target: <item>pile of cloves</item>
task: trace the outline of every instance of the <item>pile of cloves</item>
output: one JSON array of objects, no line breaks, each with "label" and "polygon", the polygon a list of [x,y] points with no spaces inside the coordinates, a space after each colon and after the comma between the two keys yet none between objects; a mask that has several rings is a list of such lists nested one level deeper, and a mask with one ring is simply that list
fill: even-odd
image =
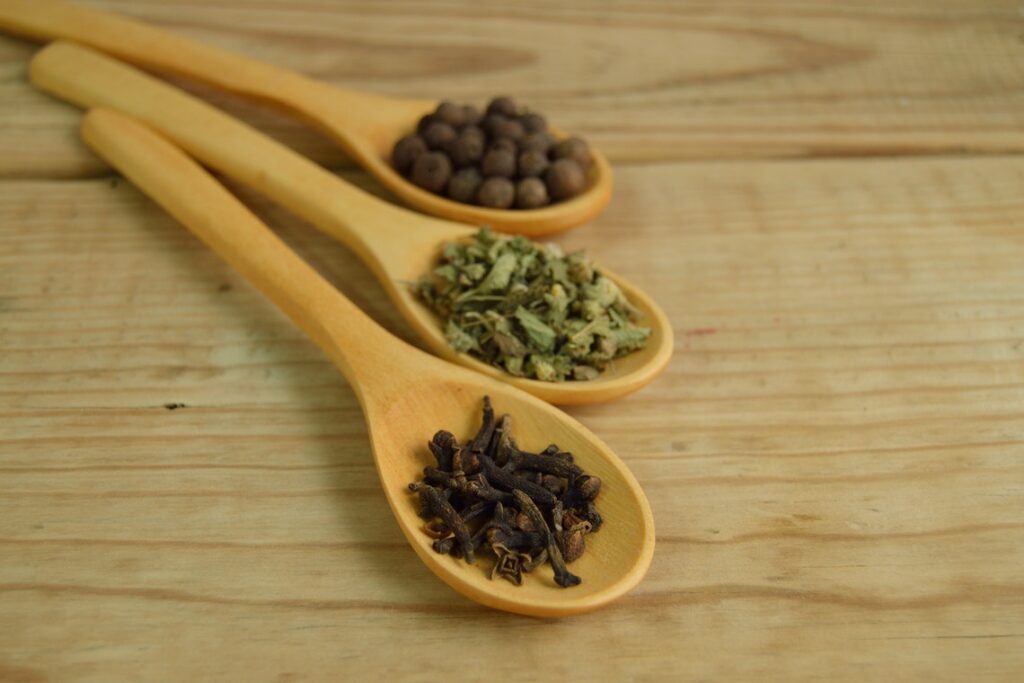
[{"label": "pile of cloves", "polygon": [[425,533],[434,538],[433,548],[436,552],[461,557],[472,564],[479,550],[489,550],[496,557],[491,579],[500,576],[520,586],[523,575],[548,562],[553,568],[555,582],[562,587],[576,586],[582,581],[565,566],[580,557],[585,549],[585,536],[599,529],[602,519],[593,503],[601,488],[601,479],[587,475],[573,462],[573,456],[552,444],[538,454],[520,450],[511,434],[511,417],[506,414],[497,419],[489,397],[484,397],[482,425],[470,441],[461,445],[449,431],[438,431],[427,445],[438,465],[425,467],[422,480],[409,485],[409,489],[419,494]]}]

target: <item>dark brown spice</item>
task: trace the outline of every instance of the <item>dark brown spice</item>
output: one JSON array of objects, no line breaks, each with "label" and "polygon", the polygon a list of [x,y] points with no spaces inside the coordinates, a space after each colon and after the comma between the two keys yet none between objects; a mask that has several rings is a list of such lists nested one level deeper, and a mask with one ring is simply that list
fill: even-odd
[{"label": "dark brown spice", "polygon": [[461,169],[451,176],[448,186],[447,193],[449,197],[456,201],[464,203],[473,203],[483,179],[479,171],[474,166]]},{"label": "dark brown spice", "polygon": [[478,203],[485,207],[503,209],[511,207],[514,201],[515,195],[515,187],[509,179],[501,177],[493,177],[487,179],[481,184],[477,196]]},{"label": "dark brown spice", "polygon": [[545,152],[538,150],[528,150],[520,153],[518,159],[518,169],[520,177],[524,178],[537,177],[542,176],[549,166],[550,163]]},{"label": "dark brown spice", "polygon": [[[484,419],[473,438],[461,445],[451,433],[441,430],[427,443],[440,467],[424,467],[424,478],[408,487],[419,494],[425,534],[433,539],[432,546],[436,552],[462,558],[472,563],[477,553],[489,549],[496,559],[491,578],[501,577],[520,585],[524,575],[544,563],[551,564],[556,584],[565,587],[577,585],[581,580],[565,567],[580,557],[586,549],[585,536],[595,530],[593,500],[582,500],[583,493],[596,495],[594,481],[600,480],[582,473],[571,461],[571,456],[552,446],[537,454],[519,450],[511,436],[511,419],[507,414],[497,418],[489,399],[484,397]],[[469,476],[467,464],[474,458],[478,459],[479,473]],[[504,465],[497,464],[500,451],[506,452]]]},{"label": "dark brown spice", "polygon": [[555,143],[555,139],[550,133],[544,132],[530,132],[518,141],[520,151],[537,151],[547,155]]},{"label": "dark brown spice", "polygon": [[556,159],[569,159],[575,161],[584,172],[592,165],[592,157],[587,143],[579,137],[572,137],[557,143],[554,153]]},{"label": "dark brown spice", "polygon": [[466,115],[465,108],[450,101],[443,101],[438,106],[435,113],[437,119],[455,128],[462,126],[465,122]]},{"label": "dark brown spice", "polygon": [[524,136],[526,131],[520,121],[513,119],[505,119],[496,123],[492,128],[491,134],[496,138],[507,138],[517,142]]},{"label": "dark brown spice", "polygon": [[508,138],[499,138],[490,143],[488,151],[506,151],[514,155],[518,153],[518,148],[516,142]]},{"label": "dark brown spice", "polygon": [[417,133],[422,135],[423,133],[430,124],[438,120],[436,116],[432,113],[430,113],[421,117],[417,124]]},{"label": "dark brown spice", "polygon": [[[521,110],[512,98],[502,95],[488,103],[485,113],[476,107],[446,100],[437,105],[434,111],[421,117],[414,133],[398,140],[392,150],[392,162],[395,169],[420,187],[462,203],[477,204],[491,208],[535,209],[572,197],[586,189],[586,172],[593,160],[586,144],[580,137],[557,141],[549,130],[545,117],[537,112]],[[513,182],[511,188],[504,183],[486,185],[473,174],[456,175],[457,170],[475,168],[483,178],[504,178]],[[572,372],[577,379],[590,379],[587,368],[573,368]],[[429,153],[437,153],[447,157],[447,167],[434,156],[428,162],[420,162]],[[556,161],[572,161],[583,177],[571,167],[555,166]],[[526,178],[541,178],[544,183],[543,189],[534,182],[520,183]]]},{"label": "dark brown spice", "polygon": [[435,150],[444,150],[457,136],[455,129],[449,124],[436,120],[427,125],[422,134],[423,140],[430,149]]},{"label": "dark brown spice", "polygon": [[512,179],[516,173],[516,158],[514,153],[504,149],[492,149],[484,155],[481,168],[484,176],[489,177],[499,177]]},{"label": "dark brown spice", "polygon": [[447,156],[439,152],[429,152],[418,157],[413,165],[411,177],[413,183],[432,192],[439,192],[445,188],[451,174],[451,164]]},{"label": "dark brown spice", "polygon": [[500,114],[507,117],[512,117],[517,115],[517,106],[514,100],[508,96],[497,96],[488,104],[487,111],[488,114]]},{"label": "dark brown spice", "polygon": [[515,204],[517,208],[526,209],[538,208],[546,205],[550,202],[545,184],[539,178],[533,177],[528,177],[519,181],[516,186],[516,195]]},{"label": "dark brown spice", "polygon": [[464,123],[467,125],[477,125],[483,120],[483,114],[476,106],[469,104],[463,106]]},{"label": "dark brown spice", "polygon": [[411,168],[418,157],[427,152],[427,146],[423,140],[419,135],[412,134],[401,138],[395,146],[392,155],[392,162],[394,167],[401,173],[407,173]]},{"label": "dark brown spice", "polygon": [[568,159],[557,159],[545,173],[545,181],[550,197],[554,200],[563,200],[578,195],[585,189],[586,179],[582,170],[576,162]]},{"label": "dark brown spice", "polygon": [[521,122],[526,131],[532,133],[546,131],[547,129],[547,120],[541,115],[533,112],[529,112],[522,115],[520,119]]}]

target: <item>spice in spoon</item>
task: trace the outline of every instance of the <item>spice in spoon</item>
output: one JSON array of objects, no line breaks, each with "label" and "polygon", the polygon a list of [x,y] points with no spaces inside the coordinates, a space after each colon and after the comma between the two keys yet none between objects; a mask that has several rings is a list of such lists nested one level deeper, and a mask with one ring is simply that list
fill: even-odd
[{"label": "spice in spoon", "polygon": [[646,346],[651,329],[635,324],[638,313],[615,284],[581,252],[564,255],[554,244],[540,245],[521,236],[505,237],[483,229],[470,242],[445,244],[437,267],[415,285],[415,295],[442,318],[446,338],[454,350],[464,352],[516,376],[545,381],[593,380],[617,358]]},{"label": "spice in spoon", "polygon": [[546,119],[541,114],[523,109],[511,98],[503,96],[491,100],[484,114],[471,105],[460,105],[446,101],[420,120],[416,131],[398,140],[391,154],[394,168],[419,187],[459,202],[499,209],[533,209],[569,199],[583,192],[588,184],[587,175],[593,161],[587,142],[576,136],[559,141],[549,132]]},{"label": "spice in spoon", "polygon": [[552,444],[537,454],[520,450],[511,433],[511,417],[506,414],[497,419],[489,398],[485,396],[482,425],[470,441],[460,444],[451,432],[438,431],[427,445],[438,465],[425,467],[422,479],[408,487],[419,494],[425,533],[433,538],[434,551],[463,558],[472,565],[479,554],[494,554],[491,578],[501,577],[521,586],[523,575],[546,563],[551,565],[555,583],[563,587],[577,586],[582,580],[566,568],[586,551],[586,536],[598,529],[603,521],[594,504],[601,488],[601,479],[587,475],[574,463],[573,456]]}]

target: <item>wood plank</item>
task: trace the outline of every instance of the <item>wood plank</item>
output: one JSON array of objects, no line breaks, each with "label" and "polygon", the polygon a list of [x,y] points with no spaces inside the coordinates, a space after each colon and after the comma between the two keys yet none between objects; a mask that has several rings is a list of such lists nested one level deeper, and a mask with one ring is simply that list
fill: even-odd
[{"label": "wood plank", "polygon": [[[355,397],[329,363],[275,311],[199,243],[121,180],[0,182],[0,567],[0,679],[291,679],[384,676],[423,678],[516,677],[528,661],[581,680],[772,678],[1013,680],[1024,670],[1024,522],[1024,270],[1023,168],[1016,158],[664,163],[620,167],[615,199],[601,220],[560,240],[566,248],[588,247],[612,268],[650,291],[673,319],[680,348],[665,374],[646,390],[615,404],[572,410],[625,458],[650,496],[659,532],[654,564],[641,586],[610,609],[553,623],[514,617],[475,606],[433,579],[404,544],[379,489]],[[298,250],[388,329],[411,338],[368,271],[340,246],[247,193],[246,198]],[[473,654],[469,665],[456,656],[453,643]]]},{"label": "wood plank", "polygon": [[[617,163],[692,159],[1018,153],[1024,139],[1024,95],[1019,87],[1021,37],[1024,19],[1011,0],[904,0],[839,4],[825,0],[609,3],[533,2],[498,5],[459,0],[442,4],[255,0],[232,2],[109,0],[90,4],[136,16],[209,43],[294,69],[330,82],[392,94],[477,101],[507,91],[547,113],[563,127],[586,135]],[[76,112],[28,90],[23,67],[34,46],[3,36],[0,49],[0,176],[79,177],[103,172],[103,165],[75,141]],[[332,144],[282,115],[204,92],[209,97],[316,160],[333,166],[347,163]]]}]

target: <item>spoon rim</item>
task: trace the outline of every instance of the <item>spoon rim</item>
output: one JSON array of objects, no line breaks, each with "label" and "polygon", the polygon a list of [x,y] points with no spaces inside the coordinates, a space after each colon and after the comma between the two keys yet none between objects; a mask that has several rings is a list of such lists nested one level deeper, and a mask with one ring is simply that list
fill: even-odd
[{"label": "spoon rim", "polygon": [[535,209],[495,209],[459,202],[419,187],[400,174],[384,159],[375,157],[365,162],[365,166],[387,189],[413,208],[434,216],[472,225],[489,227],[499,232],[535,237],[554,235],[583,225],[601,214],[610,202],[614,183],[611,165],[601,152],[591,149],[593,163],[588,172],[590,182],[584,191],[572,198]]}]

